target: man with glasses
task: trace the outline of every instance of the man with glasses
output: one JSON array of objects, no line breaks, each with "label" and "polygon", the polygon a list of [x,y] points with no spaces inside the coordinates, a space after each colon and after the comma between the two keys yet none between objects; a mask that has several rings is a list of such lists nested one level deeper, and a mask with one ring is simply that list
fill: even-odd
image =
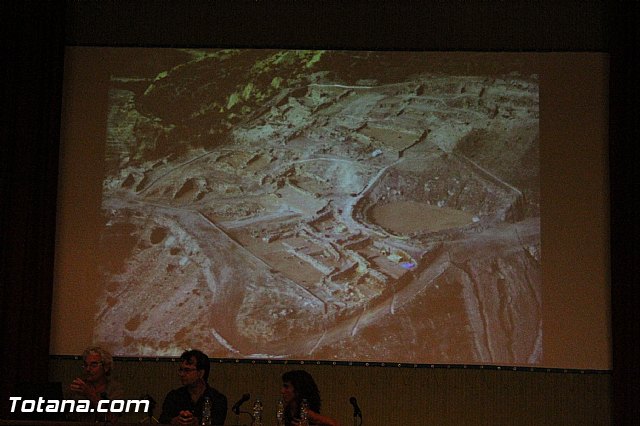
[{"label": "man with glasses", "polygon": [[227,414],[227,397],[208,385],[208,380],[210,369],[209,357],[199,350],[188,350],[181,355],[181,361],[178,373],[183,386],[170,391],[165,398],[159,422],[165,424],[190,425],[199,424],[202,414],[205,398],[209,398],[211,402],[211,420],[213,425],[223,425]]},{"label": "man with glasses", "polygon": [[[90,401],[91,408],[95,410],[100,400],[106,400],[123,399],[124,395],[123,387],[117,382],[110,379],[113,363],[112,355],[106,350],[100,347],[94,346],[86,348],[82,355],[83,363],[81,367],[82,371],[82,375],[73,380],[69,387],[75,398]],[[95,412],[86,416],[88,418],[78,418],[75,420],[96,421],[109,421],[114,422],[117,418],[118,414],[114,413],[99,413]],[[74,415],[80,417],[80,413]],[[98,419],[97,415],[103,417]]]}]

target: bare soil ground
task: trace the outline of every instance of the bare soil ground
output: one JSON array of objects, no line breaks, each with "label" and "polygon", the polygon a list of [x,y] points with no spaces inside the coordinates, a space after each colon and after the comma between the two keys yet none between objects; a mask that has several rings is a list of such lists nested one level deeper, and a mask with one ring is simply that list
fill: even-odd
[{"label": "bare soil ground", "polygon": [[[506,75],[440,75],[424,72],[387,81],[344,81],[329,73],[300,73],[294,87],[278,88],[241,110],[227,98],[228,115],[219,122],[221,107],[202,94],[212,75],[221,71],[203,61],[184,62],[163,77],[163,96],[158,82],[136,91],[123,83],[112,94],[109,158],[112,166],[104,184],[105,231],[102,240],[109,253],[102,259],[104,289],[94,335],[121,354],[177,354],[186,347],[200,347],[213,357],[357,359],[404,362],[533,363],[541,361],[542,347],[538,158],[538,88],[536,76]],[[178,95],[195,78],[201,91],[192,91],[190,104]],[[260,90],[258,83],[244,84],[246,100]],[[183,79],[190,66],[195,75],[188,83]],[[277,88],[277,75],[264,81]]]}]

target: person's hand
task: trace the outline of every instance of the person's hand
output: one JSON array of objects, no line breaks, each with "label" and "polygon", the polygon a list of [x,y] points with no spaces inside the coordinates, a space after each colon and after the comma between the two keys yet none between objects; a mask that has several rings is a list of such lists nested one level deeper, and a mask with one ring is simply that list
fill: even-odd
[{"label": "person's hand", "polygon": [[187,410],[182,410],[184,411],[180,411],[179,415],[174,418],[171,423],[174,424],[186,426],[189,425],[193,425],[197,424],[197,417],[195,417],[191,411]]},{"label": "person's hand", "polygon": [[88,398],[93,401],[97,398],[97,395],[94,388],[86,383],[80,378],[76,378],[70,385],[70,388],[72,392],[82,395]]},{"label": "person's hand", "polygon": [[[311,410],[308,410],[308,420],[309,424],[313,425],[322,426],[339,426],[339,424],[336,420],[326,416],[321,415]],[[294,418],[291,423],[292,426],[300,426],[300,418]]]}]

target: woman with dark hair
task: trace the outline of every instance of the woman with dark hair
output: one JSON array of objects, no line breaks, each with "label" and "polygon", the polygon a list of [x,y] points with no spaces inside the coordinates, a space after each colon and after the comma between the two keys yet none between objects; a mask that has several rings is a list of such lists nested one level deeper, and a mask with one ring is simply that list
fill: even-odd
[{"label": "woman with dark hair", "polygon": [[307,415],[310,426],[339,426],[339,423],[334,419],[320,414],[321,402],[320,394],[317,386],[312,376],[307,372],[303,370],[293,370],[282,374],[282,384],[281,393],[284,405],[284,417],[286,426],[296,426],[300,425],[300,413],[303,400],[306,400],[308,406]]}]

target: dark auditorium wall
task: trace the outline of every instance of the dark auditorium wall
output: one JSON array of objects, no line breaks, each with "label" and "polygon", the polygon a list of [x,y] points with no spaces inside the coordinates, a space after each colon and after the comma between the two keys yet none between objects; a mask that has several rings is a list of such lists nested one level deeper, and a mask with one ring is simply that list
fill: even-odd
[{"label": "dark auditorium wall", "polygon": [[64,9],[58,2],[26,2],[4,2],[0,7],[0,16],[3,22],[2,57],[0,140],[0,360],[0,417],[6,417],[10,396],[17,382],[46,380],[48,369],[49,338],[53,272],[56,198],[64,36]]},{"label": "dark auditorium wall", "polygon": [[[637,352],[633,352],[632,340],[638,336],[636,279],[637,262],[635,204],[628,208],[625,202],[634,202],[635,165],[638,157],[631,143],[637,141],[637,85],[626,85],[638,71],[627,64],[631,41],[637,39],[637,27],[631,28],[636,7],[613,3],[574,1],[419,2],[419,6],[396,2],[374,7],[375,2],[346,2],[338,7],[324,2],[230,1],[70,1],[62,2],[13,2],[3,5],[3,21],[10,34],[3,46],[3,76],[0,172],[0,344],[2,353],[0,418],[6,415],[8,398],[16,382],[48,379],[69,382],[77,368],[77,360],[48,357],[49,326],[55,231],[55,205],[63,44],[105,45],[212,46],[417,49],[422,50],[591,51],[611,53],[611,239],[612,253],[613,373],[599,373],[527,371],[450,368],[410,368],[315,365],[304,366],[316,377],[322,389],[327,413],[335,414],[345,424],[351,424],[349,396],[357,396],[369,425],[446,425],[633,424],[639,412],[634,395],[638,395]],[[213,380],[233,401],[245,392],[260,393],[269,407],[279,384],[279,373],[293,366],[226,362],[214,365]],[[176,384],[174,363],[166,361],[119,361],[116,372],[133,399],[149,392],[157,399]],[[424,413],[424,419],[415,419],[416,413]]]}]

